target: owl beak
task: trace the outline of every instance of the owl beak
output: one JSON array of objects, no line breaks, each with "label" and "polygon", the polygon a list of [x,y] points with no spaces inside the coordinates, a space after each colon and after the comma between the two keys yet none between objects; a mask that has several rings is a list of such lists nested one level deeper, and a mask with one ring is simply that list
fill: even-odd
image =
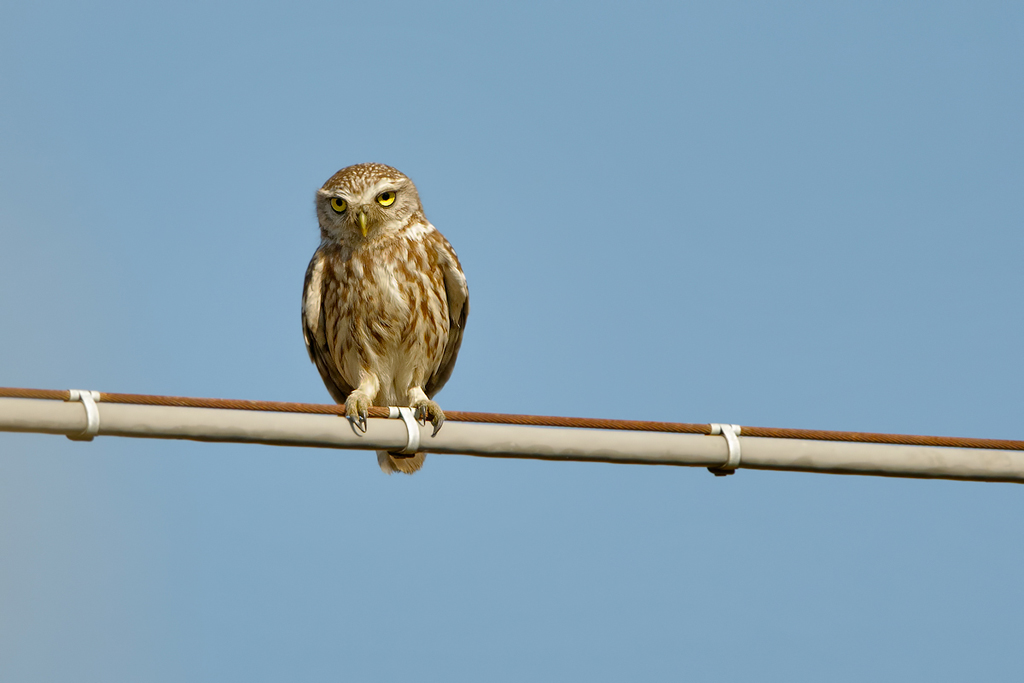
[{"label": "owl beak", "polygon": [[360,210],[358,214],[358,221],[364,238],[367,234],[367,214],[365,210]]}]

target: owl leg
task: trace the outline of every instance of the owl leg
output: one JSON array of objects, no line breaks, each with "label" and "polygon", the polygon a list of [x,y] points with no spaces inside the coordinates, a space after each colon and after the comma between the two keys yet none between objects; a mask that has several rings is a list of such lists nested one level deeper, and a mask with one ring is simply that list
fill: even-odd
[{"label": "owl leg", "polygon": [[445,421],[445,414],[437,403],[429,399],[421,387],[417,386],[409,389],[408,393],[410,401],[410,407],[413,408],[415,418],[421,422],[421,424],[425,424],[429,421],[434,427],[432,436],[436,435]]},{"label": "owl leg", "polygon": [[379,382],[374,374],[366,374],[361,379],[359,387],[350,393],[345,402],[346,410],[346,417],[354,429],[365,433],[367,429],[368,409],[372,404],[372,400],[379,390]]}]

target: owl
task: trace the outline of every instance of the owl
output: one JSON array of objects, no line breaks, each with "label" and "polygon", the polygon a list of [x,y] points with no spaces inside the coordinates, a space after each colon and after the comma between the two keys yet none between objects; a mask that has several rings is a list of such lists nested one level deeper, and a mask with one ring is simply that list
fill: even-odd
[{"label": "owl", "polygon": [[[387,165],[369,163],[350,166],[337,172],[317,191],[315,205],[322,239],[306,271],[302,307],[302,325],[307,350],[335,402],[345,404],[345,413],[353,428],[365,432],[369,406],[409,406],[420,423],[432,422],[435,435],[446,417],[433,397],[450,378],[460,346],[469,309],[467,282],[453,247],[425,217],[416,186],[407,176]],[[386,473],[400,472],[411,474],[423,465],[425,452],[409,456],[378,451],[379,467]]]}]

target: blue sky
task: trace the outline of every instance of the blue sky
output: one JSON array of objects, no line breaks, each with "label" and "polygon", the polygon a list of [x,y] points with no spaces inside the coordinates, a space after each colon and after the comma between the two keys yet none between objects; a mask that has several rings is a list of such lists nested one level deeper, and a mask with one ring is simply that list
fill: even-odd
[{"label": "blue sky", "polygon": [[[1024,210],[1024,11],[1015,3],[550,3],[542,4],[117,3],[7,3],[0,13],[0,385],[297,401],[330,400],[303,348],[298,315],[303,273],[318,240],[312,193],[339,167],[366,161],[388,162],[416,180],[429,218],[456,247],[470,282],[472,310],[458,367],[438,401],[455,409],[1024,439],[1021,375]],[[0,673],[20,681],[335,680],[1017,680],[1024,609],[1024,500],[1019,486],[742,471],[724,480],[694,469],[492,460],[433,455],[416,477],[385,477],[370,453],[248,446],[0,434]]]}]

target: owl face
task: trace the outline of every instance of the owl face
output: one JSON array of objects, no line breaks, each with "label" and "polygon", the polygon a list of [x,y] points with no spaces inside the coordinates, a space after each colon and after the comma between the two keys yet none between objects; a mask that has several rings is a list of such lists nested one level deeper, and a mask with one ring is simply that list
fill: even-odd
[{"label": "owl face", "polygon": [[360,164],[342,169],[329,179],[317,193],[315,201],[322,237],[345,244],[355,244],[398,231],[415,213],[423,213],[417,191],[411,180],[396,169],[380,164]]}]

